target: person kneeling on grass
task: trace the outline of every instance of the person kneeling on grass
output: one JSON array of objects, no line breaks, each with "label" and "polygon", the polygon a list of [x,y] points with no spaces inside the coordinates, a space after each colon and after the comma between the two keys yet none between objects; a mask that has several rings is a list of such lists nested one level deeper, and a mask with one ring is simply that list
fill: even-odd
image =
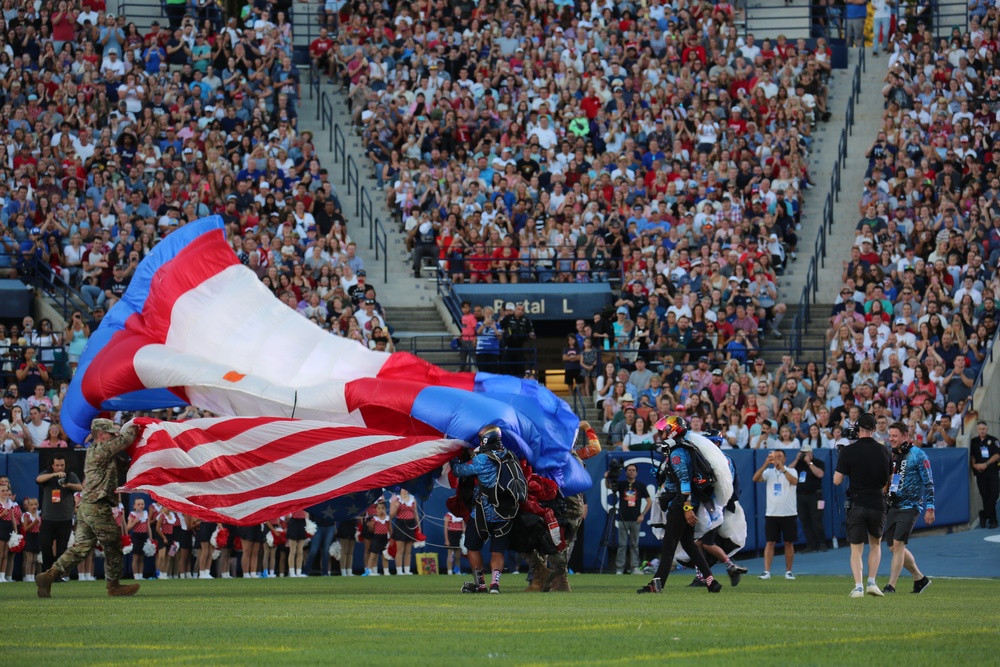
[{"label": "person kneeling on grass", "polygon": [[[468,550],[468,558],[475,579],[462,587],[462,593],[500,593],[499,583],[509,542],[509,534],[520,504],[527,499],[527,484],[518,461],[503,445],[501,428],[491,424],[479,430],[479,445],[474,456],[466,464],[456,459],[451,465],[452,473],[461,480],[459,493],[466,491],[474,478],[478,480],[472,499],[473,508],[466,529],[466,546]],[[490,543],[492,578],[488,590],[484,580],[484,563],[482,549],[488,539]]]}]

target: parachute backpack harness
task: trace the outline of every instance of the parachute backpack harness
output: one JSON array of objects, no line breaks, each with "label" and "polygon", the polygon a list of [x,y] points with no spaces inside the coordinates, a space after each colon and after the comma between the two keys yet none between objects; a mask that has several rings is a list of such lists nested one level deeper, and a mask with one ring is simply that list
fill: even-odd
[{"label": "parachute backpack harness", "polygon": [[492,424],[482,427],[479,433],[479,451],[494,463],[498,469],[497,483],[492,487],[482,486],[477,500],[476,527],[481,537],[487,540],[489,533],[486,523],[483,499],[489,502],[497,515],[506,522],[498,531],[499,535],[503,535],[510,531],[512,525],[510,522],[516,517],[521,504],[527,500],[527,482],[519,463],[512,453],[504,448],[502,442],[502,432],[498,426]]},{"label": "parachute backpack harness", "polygon": [[[684,417],[674,416],[661,418],[655,425],[656,430],[660,432],[668,451],[663,452],[664,458],[657,473],[657,481],[661,486],[666,477],[675,475],[669,463],[669,451],[677,447],[682,447],[689,452],[692,463],[691,493],[694,498],[704,505],[715,505],[716,486],[720,476],[717,471],[719,463],[707,459],[708,449],[700,445],[704,442],[715,452],[719,451],[710,441],[702,436],[695,438],[695,434],[689,434],[689,427]],[[732,493],[731,481],[725,496],[728,501]]]}]

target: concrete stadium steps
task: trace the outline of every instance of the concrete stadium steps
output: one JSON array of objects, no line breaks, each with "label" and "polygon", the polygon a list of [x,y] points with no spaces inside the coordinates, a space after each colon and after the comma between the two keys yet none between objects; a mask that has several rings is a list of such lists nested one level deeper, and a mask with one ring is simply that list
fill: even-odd
[{"label": "concrete stadium steps", "polygon": [[[848,68],[834,71],[829,82],[828,108],[832,114],[830,122],[818,122],[812,133],[813,141],[808,162],[811,178],[816,185],[814,189],[805,191],[801,219],[801,228],[797,233],[799,240],[797,261],[787,261],[785,274],[778,279],[779,298],[788,303],[797,303],[806,284],[809,265],[813,253],[815,240],[822,224],[825,200],[830,191],[830,182],[838,157],[838,144],[846,119],[846,106],[851,93],[853,70],[858,61],[858,54],[852,51],[848,55]],[[842,197],[841,203],[835,205],[835,214],[851,207],[856,208],[856,201],[853,205]],[[830,266],[830,247],[835,241],[827,236],[828,258],[826,264]],[[839,268],[839,257],[836,250],[832,256]],[[842,182],[846,180],[842,175]]]},{"label": "concrete stadium steps", "polygon": [[387,308],[388,320],[393,329],[393,337],[397,339],[396,350],[410,352],[431,363],[439,365],[449,370],[457,370],[461,360],[459,352],[452,350],[450,344],[453,337],[447,325],[442,319],[439,311],[432,306],[400,307]]},{"label": "concrete stadium steps", "polygon": [[[390,319],[399,307],[417,306],[432,307],[437,299],[436,282],[428,278],[433,276],[432,270],[424,269],[422,280],[412,278],[412,266],[405,247],[405,238],[398,220],[391,218],[384,192],[378,188],[371,162],[365,155],[361,137],[352,127],[346,97],[326,79],[321,86],[331,103],[334,121],[340,124],[346,145],[344,157],[351,156],[358,167],[359,187],[351,186],[350,195],[344,176],[344,165],[336,162],[334,153],[330,151],[329,132],[322,132],[315,113],[320,100],[302,100],[303,111],[300,115],[303,129],[310,129],[316,137],[315,145],[322,165],[328,169],[347,222],[348,233],[357,244],[358,254],[364,261],[370,283],[376,287],[379,300],[390,311]],[[371,229],[367,226],[362,229],[359,218],[360,211],[359,194],[363,186],[371,199],[374,218],[380,220],[386,235],[386,270],[383,274],[382,255],[376,261]]]}]

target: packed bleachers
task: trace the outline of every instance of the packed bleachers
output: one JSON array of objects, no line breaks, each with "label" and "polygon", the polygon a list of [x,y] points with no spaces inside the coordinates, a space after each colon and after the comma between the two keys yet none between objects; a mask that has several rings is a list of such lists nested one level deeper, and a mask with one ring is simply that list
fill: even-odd
[{"label": "packed bleachers", "polygon": [[[431,261],[453,282],[608,282],[618,294],[612,318],[578,324],[578,351],[591,338],[584,369],[570,359],[566,376],[588,375],[582,389],[594,398],[605,361],[630,373],[641,356],[662,380],[669,407],[707,397],[681,387],[685,373],[697,370],[702,355],[720,372],[730,358],[739,370],[730,379],[739,382],[745,363],[757,357],[765,336],[781,337],[778,326],[787,308],[777,293],[777,278],[795,258],[804,191],[812,187],[807,162],[815,124],[828,121],[827,98],[832,54],[825,41],[758,41],[737,31],[732,5],[697,6],[655,2],[646,7],[608,3],[444,9],[430,3],[399,4],[392,9],[347,1],[336,16],[322,15],[326,32],[310,46],[316,65],[342,87],[378,182],[406,237],[415,276]],[[702,399],[707,427],[721,422],[716,401]]]},{"label": "packed bleachers", "polygon": [[950,39],[934,40],[925,22],[894,21],[884,86],[885,112],[866,154],[868,165],[859,204],[855,243],[843,267],[843,287],[831,314],[830,352],[837,376],[827,390],[827,396],[853,395],[859,400],[883,402],[891,420],[903,420],[909,427],[911,441],[932,446],[953,446],[973,383],[995,339],[997,327],[998,262],[1000,258],[1000,153],[994,145],[1000,101],[1000,77],[994,74],[996,51],[992,46],[998,23],[997,9],[972,2],[968,31],[954,30]]},{"label": "packed bleachers", "polygon": [[[55,274],[79,292],[77,312],[65,312],[66,328],[47,320],[6,322],[0,332],[0,374],[20,401],[34,394],[39,379],[53,403],[44,420],[58,423],[59,384],[70,377],[91,330],[121,295],[137,265],[163,237],[184,223],[212,214],[222,215],[233,250],[280,299],[332,333],[355,338],[363,345],[392,347],[380,303],[375,316],[358,325],[359,302],[376,296],[353,245],[337,194],[315,151],[312,133],[300,126],[300,72],[292,63],[292,27],[287,19],[287,6],[253,2],[241,18],[224,19],[217,8],[168,4],[168,19],[154,22],[144,35],[126,17],[107,13],[103,0],[35,4],[19,1],[4,11],[5,25],[18,38],[0,48],[3,154],[0,164],[0,274],[30,282]],[[44,374],[25,373],[28,350],[34,350]],[[28,450],[40,442],[31,438],[20,443]]]}]

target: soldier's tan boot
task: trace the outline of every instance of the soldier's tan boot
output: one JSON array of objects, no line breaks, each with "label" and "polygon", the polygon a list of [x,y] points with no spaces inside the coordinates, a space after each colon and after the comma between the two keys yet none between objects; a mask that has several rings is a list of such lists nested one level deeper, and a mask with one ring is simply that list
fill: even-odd
[{"label": "soldier's tan boot", "polygon": [[107,580],[107,586],[108,596],[113,597],[124,597],[133,595],[140,589],[140,584],[121,585],[118,580]]},{"label": "soldier's tan boot", "polygon": [[540,563],[533,568],[533,576],[531,584],[525,589],[525,592],[543,592],[545,583],[549,580],[550,571],[545,567],[544,563]]},{"label": "soldier's tan boot", "polygon": [[566,572],[562,572],[553,576],[549,583],[547,590],[558,592],[570,592],[571,589]]},{"label": "soldier's tan boot", "polygon": [[54,582],[63,576],[63,573],[54,566],[47,571],[36,576],[35,580],[37,588],[37,594],[39,598],[51,598],[51,587]]}]

